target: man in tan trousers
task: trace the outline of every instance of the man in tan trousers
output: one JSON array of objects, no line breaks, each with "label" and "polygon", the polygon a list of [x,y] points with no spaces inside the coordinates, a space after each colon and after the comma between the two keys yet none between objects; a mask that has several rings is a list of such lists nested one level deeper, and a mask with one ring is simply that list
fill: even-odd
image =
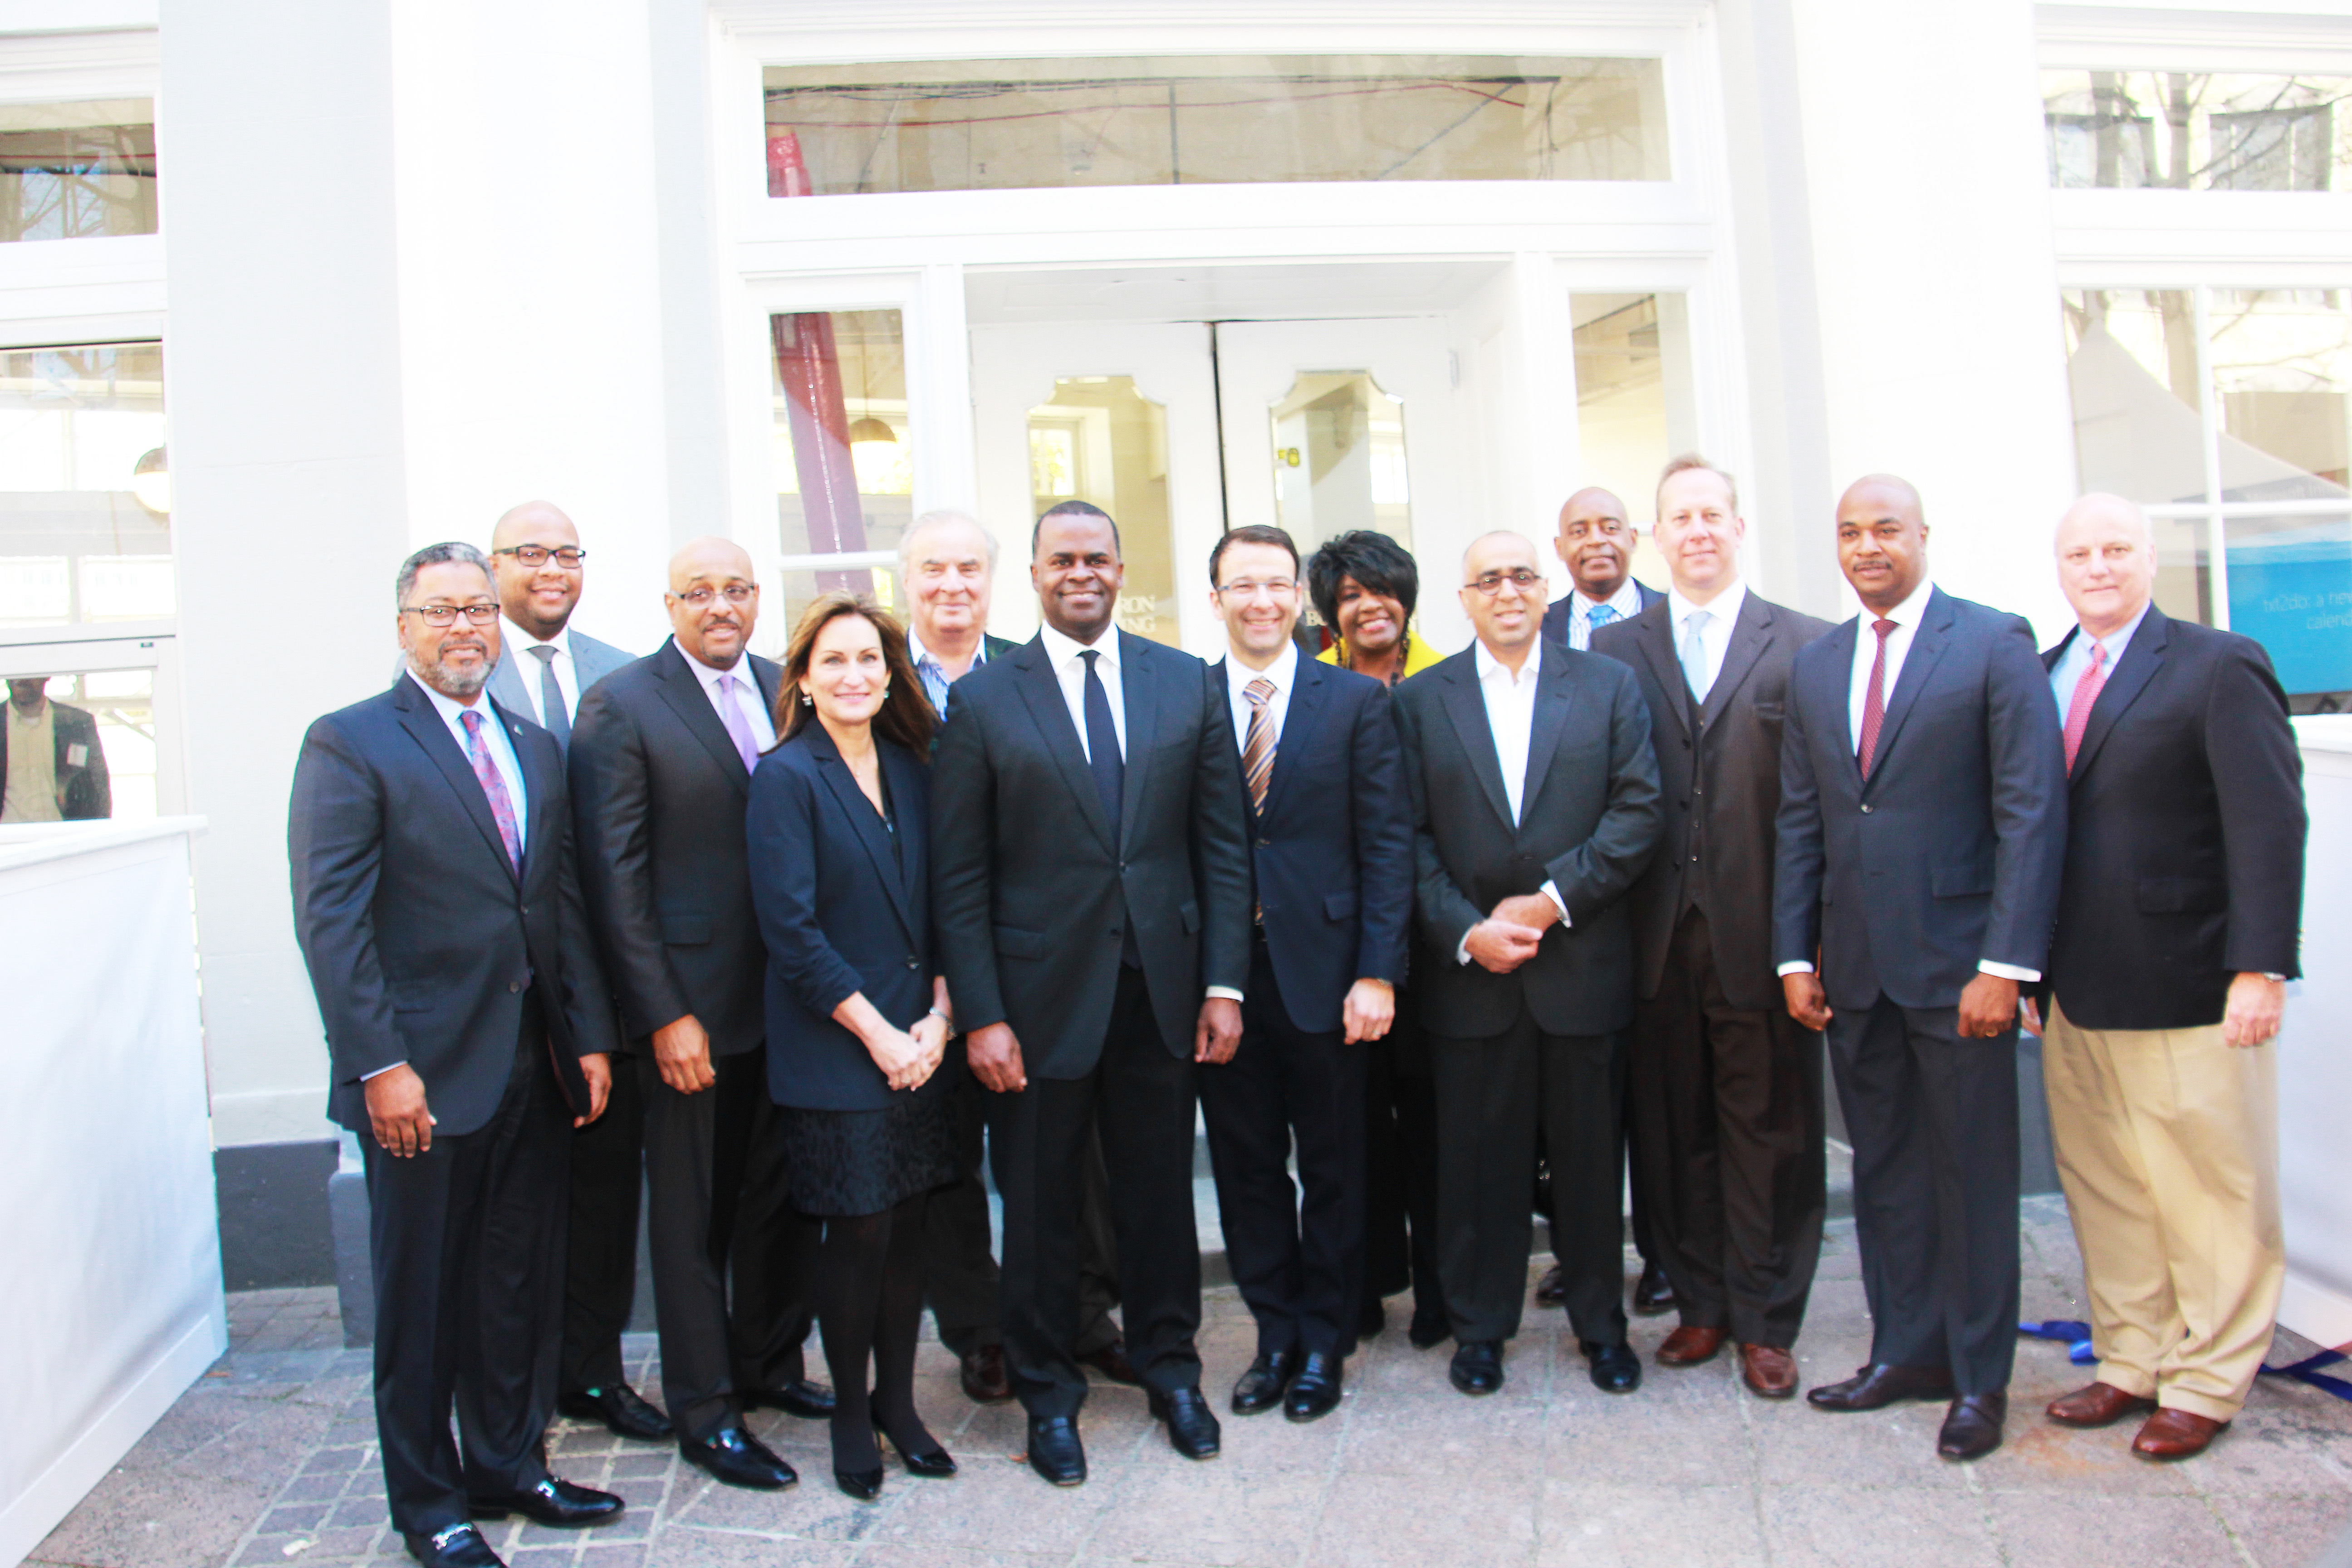
[{"label": "man in tan trousers", "polygon": [[2270,1342],[2284,1272],[2276,1170],[2275,1037],[2287,979],[2296,974],[2306,819],[2287,702],[2263,648],[2247,637],[2171,618],[2151,603],[2158,563],[2147,518],[2129,500],[2095,493],[2075,503],[2056,531],[2057,570],[2079,626],[2045,656],[2069,758],[2070,821],[2064,874],[2049,966],[2044,1065],[2057,1159],[2084,1265],[2098,1379],[2048,1406],[2053,1421],[2090,1428],[2150,1409],[2132,1448],[2151,1460],[2199,1454],[2241,1409]]}]

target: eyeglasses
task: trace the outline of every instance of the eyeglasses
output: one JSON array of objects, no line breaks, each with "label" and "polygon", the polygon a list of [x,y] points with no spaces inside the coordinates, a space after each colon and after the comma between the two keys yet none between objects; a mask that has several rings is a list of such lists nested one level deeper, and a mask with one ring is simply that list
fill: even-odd
[{"label": "eyeglasses", "polygon": [[696,587],[676,596],[683,602],[698,609],[709,606],[716,597],[723,596],[729,604],[738,605],[751,602],[758,593],[756,585],[737,583],[727,584],[723,589],[714,590],[709,587]]},{"label": "eyeglasses", "polygon": [[1465,585],[1490,598],[1496,596],[1507,583],[1525,595],[1543,581],[1539,574],[1521,567],[1507,574],[1492,572],[1484,574]]},{"label": "eyeglasses", "polygon": [[492,551],[493,554],[511,555],[519,563],[527,566],[536,567],[544,564],[551,555],[563,568],[577,568],[585,559],[585,550],[575,547],[549,548],[538,545],[523,545]]},{"label": "eyeglasses", "polygon": [[417,615],[432,626],[445,628],[453,626],[461,614],[472,626],[487,626],[496,619],[501,611],[496,604],[470,604],[463,606],[437,604],[422,606],[404,606],[401,613]]},{"label": "eyeglasses", "polygon": [[1219,585],[1214,591],[1228,601],[1245,601],[1262,595],[1277,602],[1286,602],[1296,597],[1299,587],[1295,580],[1271,580],[1264,582],[1244,580]]}]

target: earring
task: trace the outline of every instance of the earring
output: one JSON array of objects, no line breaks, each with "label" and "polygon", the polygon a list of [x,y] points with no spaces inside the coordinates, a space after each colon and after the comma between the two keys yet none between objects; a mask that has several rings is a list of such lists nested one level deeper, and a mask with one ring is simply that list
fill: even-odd
[{"label": "earring", "polygon": [[800,701],[803,706],[813,706],[813,698],[804,690],[801,693]]}]

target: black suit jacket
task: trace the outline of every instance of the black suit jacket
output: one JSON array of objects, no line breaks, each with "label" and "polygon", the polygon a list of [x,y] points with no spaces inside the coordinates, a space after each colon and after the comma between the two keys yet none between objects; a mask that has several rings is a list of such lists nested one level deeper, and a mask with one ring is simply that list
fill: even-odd
[{"label": "black suit jacket", "polygon": [[953,686],[932,773],[933,910],[941,958],[960,1028],[1010,1022],[1034,1078],[1082,1078],[1098,1059],[1115,998],[1126,922],[1129,918],[1162,1040],[1171,1054],[1189,1058],[1205,986],[1246,987],[1249,964],[1251,880],[1246,836],[1247,804],[1233,758],[1234,742],[1224,688],[1199,658],[1118,631],[1126,731],[1120,837],[1115,846],[1074,721],[1041,643],[1035,639],[971,671]]},{"label": "black suit jacket", "polygon": [[[872,1110],[886,1109],[896,1095],[861,1041],[831,1016],[841,1002],[858,993],[902,1030],[920,1019],[932,1005],[933,956],[929,887],[928,767],[903,747],[877,737],[877,755],[896,830],[886,827],[823,726],[812,721],[764,756],[754,774],[746,826],[752,893],[768,958],[765,974],[766,1058],[771,1098],[779,1104],[814,1110]],[[962,1053],[955,1048],[915,1095],[944,1093],[960,1072]]]},{"label": "black suit jacket", "polygon": [[525,856],[517,876],[473,768],[424,690],[405,676],[386,692],[317,720],[307,732],[294,774],[288,837],[297,937],[311,978],[332,1061],[329,1116],[353,1132],[369,1129],[362,1077],[405,1061],[422,1079],[439,1132],[455,1137],[478,1130],[495,1112],[513,1071],[526,986],[538,988],[558,1078],[574,1114],[585,1114],[590,1097],[576,1058],[614,1049],[612,1022],[572,862],[570,812],[561,756],[547,732],[484,700],[510,737],[527,787]]},{"label": "black suit jacket", "polygon": [[[1576,595],[1572,586],[1570,594],[1552,603],[1547,607],[1542,624],[1542,635],[1563,646],[1569,646],[1570,639],[1570,615]],[[1665,598],[1664,594],[1636,581],[1634,584],[1641,612],[1644,612]]]},{"label": "black suit jacket", "polygon": [[1905,1008],[1951,1008],[1984,960],[2039,972],[2045,969],[2066,839],[2064,760],[2047,679],[2024,619],[1933,590],[1887,705],[1871,779],[1863,783],[1850,731],[1850,684],[1860,620],[1848,620],[1797,654],[1790,678],[1776,848],[1774,963],[1817,960],[1832,1006],[1864,1010],[1883,994]]},{"label": "black suit jacket", "polygon": [[[89,820],[110,818],[110,781],[94,716],[89,710],[50,700],[47,704],[52,712],[53,767],[59,797],[58,804],[61,820]],[[5,703],[0,703],[0,791],[4,791],[7,773],[7,731]]]},{"label": "black suit jacket", "polygon": [[[1252,808],[1251,848],[1255,890],[1276,981],[1291,1022],[1304,1033],[1339,1032],[1346,993],[1359,978],[1402,981],[1414,879],[1412,827],[1388,688],[1381,682],[1299,655],[1263,812]],[[1212,670],[1220,692],[1230,690],[1227,664],[1221,660]]]},{"label": "black suit jacket", "polygon": [[[1625,1027],[1633,1014],[1633,942],[1625,895],[1655,850],[1662,820],[1648,714],[1633,673],[1622,664],[1544,639],[1520,822],[1514,826],[1475,668],[1475,645],[1399,685],[1393,694],[1416,826],[1418,913],[1430,960],[1413,977],[1424,1027],[1443,1037],[1473,1038],[1499,1034],[1514,1023],[1523,999],[1543,1033],[1593,1036]],[[1569,924],[1547,930],[1535,957],[1507,975],[1455,961],[1462,940],[1505,897],[1538,892],[1549,879],[1568,908]]]},{"label": "black suit jacket", "polygon": [[1705,910],[1718,979],[1730,1006],[1758,1010],[1779,1009],[1784,997],[1771,956],[1774,829],[1780,799],[1780,748],[1790,671],[1797,650],[1830,631],[1829,624],[1765,600],[1750,589],[1743,600],[1722,665],[1704,706],[1696,710],[1664,597],[1639,617],[1598,629],[1591,648],[1633,668],[1650,713],[1663,797],[1664,827],[1659,850],[1631,892],[1639,993],[1645,999],[1657,994],[1676,922],[1693,902]]},{"label": "black suit jacket", "polygon": [[[2070,1021],[2085,1029],[2167,1029],[2210,1026],[2222,1020],[2228,984],[2238,972],[2299,974],[2299,932],[2307,827],[2300,759],[2284,693],[2263,648],[2244,637],[2168,617],[2151,605],[2094,703],[2069,782],[2070,822],[2048,979]],[[2042,657],[2052,669],[2079,633],[2078,628]]]},{"label": "black suit jacket", "polygon": [[[690,1013],[698,1018],[716,1055],[738,1054],[759,1047],[765,1034],[763,987],[766,957],[752,901],[744,826],[751,776],[676,641],[606,677],[581,697],[568,755],[583,892],[628,1034],[637,1040]],[[780,668],[765,658],[746,656],[763,701],[773,709]]]}]

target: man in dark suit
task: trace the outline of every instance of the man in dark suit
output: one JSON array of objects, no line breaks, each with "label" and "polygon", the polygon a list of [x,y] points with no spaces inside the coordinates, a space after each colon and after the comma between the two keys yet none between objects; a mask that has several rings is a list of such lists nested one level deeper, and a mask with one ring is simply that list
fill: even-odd
[{"label": "man in dark suit", "polygon": [[[620,1436],[665,1442],[674,1435],[666,1416],[640,1397],[625,1377],[620,1342],[633,1307],[643,1171],[644,1099],[634,1067],[625,1057],[617,1065],[606,1113],[574,1135],[571,1162],[565,1307],[557,1408],[568,1416],[602,1423]],[[487,689],[501,707],[536,721],[567,750],[581,694],[632,660],[631,656],[569,626],[584,586],[584,553],[571,519],[549,502],[530,500],[508,510],[494,526],[489,554],[501,608],[499,654]]]},{"label": "man in dark suit", "polygon": [[[1236,761],[1249,801],[1256,908],[1241,1047],[1230,1062],[1201,1068],[1200,1091],[1233,1276],[1257,1324],[1257,1354],[1233,1391],[1232,1409],[1246,1415],[1281,1405],[1292,1421],[1318,1420],[1338,1405],[1360,1315],[1365,1234],[1366,1049],[1391,1026],[1413,889],[1413,840],[1388,689],[1382,682],[1302,658],[1293,636],[1302,607],[1299,556],[1287,532],[1255,524],[1226,533],[1210,557],[1213,605],[1227,631],[1228,657],[1216,666],[1241,742]],[[1295,1142],[1297,1187],[1286,1169]]]},{"label": "man in dark suit", "polygon": [[1732,479],[1696,456],[1669,463],[1658,489],[1654,538],[1673,576],[1666,602],[1595,633],[1591,647],[1634,668],[1650,711],[1665,817],[1660,850],[1632,892],[1638,994],[1628,1093],[1652,1208],[1651,1224],[1681,1317],[1657,1354],[1662,1365],[1690,1366],[1710,1360],[1730,1335],[1748,1386],[1763,1397],[1788,1398],[1797,1386],[1793,1346],[1818,1258],[1825,1205],[1821,1038],[1787,1015],[1771,957],[1772,832],[1780,803],[1780,752],[1790,670],[1797,650],[1830,629],[1826,624],[1760,598],[1739,579],[1738,552],[1746,531]]},{"label": "man in dark suit", "polygon": [[2098,1370],[2095,1382],[2053,1402],[2047,1414],[2063,1425],[2097,1427],[2147,1410],[2133,1450],[2154,1460],[2200,1453],[2241,1409],[2271,1342],[2284,1270],[2276,1162],[2275,1037],[2287,979],[2297,975],[2306,823],[2297,746],[2268,656],[2250,638],[2168,617],[2152,603],[2158,555],[2145,514],[2123,498],[2094,493],[2074,504],[2056,531],[2059,577],[2079,623],[2044,658],[2069,763],[2070,814],[2064,873],[2049,962],[2044,1068],[2057,1159],[2082,1256]]},{"label": "man in dark suit", "polygon": [[1573,651],[1538,635],[1546,586],[1530,541],[1500,531],[1476,539],[1465,552],[1461,601],[1478,636],[1472,647],[1396,689],[1395,704],[1416,824],[1418,919],[1435,960],[1414,982],[1430,1042],[1437,1114],[1440,1274],[1457,1344],[1450,1376],[1465,1394],[1486,1394],[1503,1386],[1502,1342],[1517,1333],[1525,1295],[1531,1226],[1528,1184],[1539,1124],[1549,1148],[1554,1248],[1564,1272],[1565,1304],[1597,1386],[1617,1393],[1638,1387],[1641,1365],[1624,1342],[1621,1140],[1624,1068],[1622,1032],[1633,1021],[1633,943],[1624,896],[1654,851],[1662,818],[1648,714],[1633,672],[1615,661]]},{"label": "man in dark suit", "polygon": [[[562,760],[549,736],[482,697],[499,645],[488,563],[469,545],[446,543],[416,552],[397,576],[398,635],[409,668],[387,692],[316,721],[306,736],[294,777],[288,833],[296,927],[333,1060],[329,1115],[361,1139],[371,1208],[371,1258],[376,1292],[375,1405],[389,1510],[411,1553],[426,1564],[479,1568],[499,1562],[471,1521],[516,1513],[554,1526],[601,1523],[622,1511],[621,1499],[551,1478],[542,1439],[554,1398],[568,1131],[599,1116],[608,1090],[613,1023],[575,877]],[[450,1436],[453,1401],[464,1453]]]},{"label": "man in dark suit", "polygon": [[990,1108],[992,1169],[1004,1203],[1003,1328],[1015,1390],[1028,1412],[1028,1462],[1055,1484],[1081,1483],[1087,1469],[1076,1420],[1087,1386],[1072,1352],[1077,1324],[1077,1192],[1086,1143],[1098,1109],[1116,1230],[1129,1352],[1177,1451],[1202,1459],[1219,1451],[1219,1426],[1198,1388],[1199,1258],[1190,1191],[1196,1063],[1228,1060],[1238,1042],[1248,964],[1251,891],[1244,803],[1223,686],[1199,659],[1115,629],[1123,564],[1112,520],[1086,503],[1065,503],[1036,524],[1031,569],[1045,624],[1037,638],[955,684],[933,772],[934,911],[948,985],[973,1071],[997,1098]]},{"label": "man in dark suit", "polygon": [[2065,840],[2064,765],[2044,674],[2024,620],[1944,594],[1927,579],[1927,529],[1916,490],[1893,476],[1869,476],[1848,488],[1836,514],[1839,563],[1866,612],[1799,651],[1790,675],[1776,848],[1773,951],[1790,1014],[1807,1028],[1824,1029],[1853,1153],[1857,1232],[1874,1334],[1870,1363],[1849,1380],[1811,1389],[1809,1402],[1831,1411],[1874,1410],[1905,1398],[1950,1399],[1937,1451],[1965,1460],[2000,1445],[2019,1314],[2019,1154],[2015,1047],[2020,984],[2038,979],[2046,958]]},{"label": "man in dark suit", "polygon": [[[993,1254],[989,1202],[982,1170],[985,1155],[985,1097],[976,1079],[965,1073],[953,1085],[963,1175],[952,1186],[934,1194],[926,1208],[925,1289],[941,1342],[959,1357],[961,1384],[966,1396],[982,1405],[1007,1402],[1013,1396],[1003,1351],[997,1263]],[[942,509],[918,516],[900,538],[898,564],[908,608],[908,656],[928,697],[943,720],[952,682],[1017,645],[987,633],[997,552],[996,540],[968,514]],[[1099,1136],[1090,1139],[1081,1197],[1080,1326],[1076,1343],[1077,1359],[1121,1383],[1136,1384],[1115,1315],[1118,1272]]]},{"label": "man in dark suit", "polygon": [[747,652],[760,602],[751,558],[731,542],[709,537],[688,543],[670,563],[667,603],[674,636],[657,652],[607,677],[583,698],[570,753],[583,889],[646,1098],[644,1138],[650,1201],[649,1230],[665,1402],[685,1457],[727,1484],[761,1489],[792,1485],[795,1473],[744,1428],[744,1410],[763,1402],[809,1418],[830,1414],[831,1394],[803,1375],[815,1226],[789,1209],[764,1062],[763,947],[752,906],[744,831],[751,768],[772,741],[778,667]]},{"label": "man in dark suit", "polygon": [[94,715],[83,709],[52,700],[46,695],[49,677],[10,679],[5,722],[0,722],[0,821],[8,823],[106,819],[111,816],[110,776]]}]

